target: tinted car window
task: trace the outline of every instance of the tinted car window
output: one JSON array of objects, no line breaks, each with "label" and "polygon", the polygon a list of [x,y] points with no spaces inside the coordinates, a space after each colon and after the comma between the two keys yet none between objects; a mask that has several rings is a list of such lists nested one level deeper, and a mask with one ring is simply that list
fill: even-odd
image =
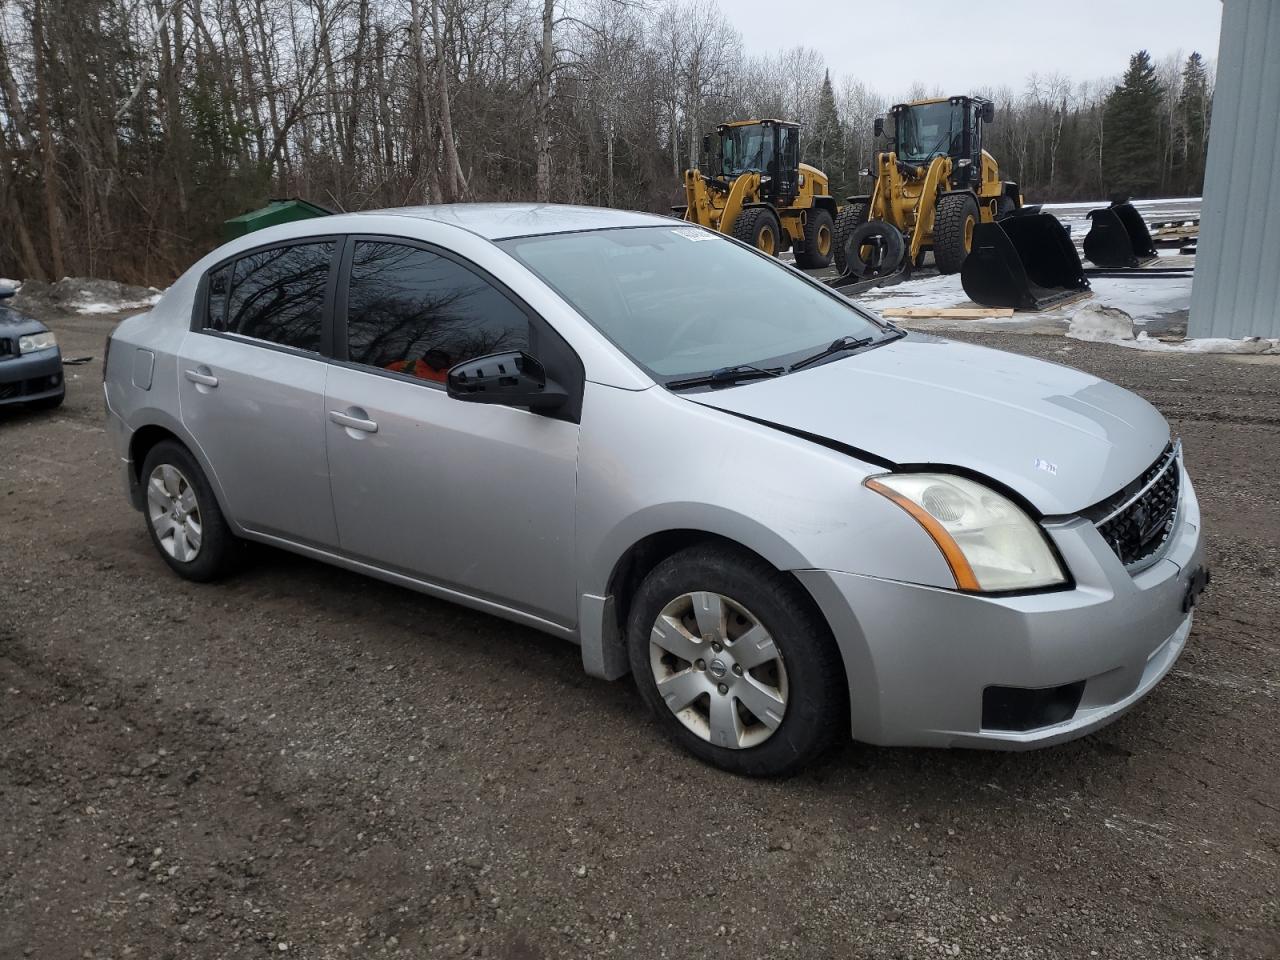
[{"label": "tinted car window", "polygon": [[236,262],[224,321],[214,315],[213,291],[217,275],[211,277],[209,327],[308,351],[319,351],[326,282],[334,246],[332,242],[294,245],[260,251],[242,257]]},{"label": "tinted car window", "polygon": [[482,277],[448,259],[418,248],[390,242],[358,241],[353,252],[347,307],[348,357],[357,363],[442,383],[449,368],[459,362],[499,351],[529,349],[529,321],[516,305]]},{"label": "tinted car window", "polygon": [[230,287],[233,264],[226,264],[210,274],[206,312],[205,326],[216,329],[224,329],[227,297]]}]

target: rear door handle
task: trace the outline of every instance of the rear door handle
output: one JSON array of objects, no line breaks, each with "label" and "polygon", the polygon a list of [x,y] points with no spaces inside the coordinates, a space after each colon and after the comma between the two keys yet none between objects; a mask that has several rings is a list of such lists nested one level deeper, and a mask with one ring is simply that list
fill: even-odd
[{"label": "rear door handle", "polygon": [[377,433],[379,424],[375,421],[339,411],[329,411],[329,417],[332,422],[346,428],[368,433]]},{"label": "rear door handle", "polygon": [[188,380],[197,384],[213,388],[217,387],[219,383],[218,378],[211,374],[202,372],[198,370],[188,369],[184,373]]}]

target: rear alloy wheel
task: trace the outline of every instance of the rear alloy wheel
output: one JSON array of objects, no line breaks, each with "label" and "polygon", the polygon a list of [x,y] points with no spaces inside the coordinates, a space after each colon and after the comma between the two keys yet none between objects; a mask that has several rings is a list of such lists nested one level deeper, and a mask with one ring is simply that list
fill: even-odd
[{"label": "rear alloy wheel", "polygon": [[959,272],[971,248],[974,230],[979,220],[979,208],[973,196],[967,193],[946,194],[939,200],[933,234],[933,251],[935,263],[939,271],[944,274],[953,274]]},{"label": "rear alloy wheel", "polygon": [[847,694],[842,662],[827,625],[797,582],[753,555],[732,547],[707,544],[688,548],[659,563],[644,580],[633,599],[628,620],[628,642],[634,681],[661,725],[674,740],[699,758],[733,772],[759,776],[787,775],[823,751],[847,726]]},{"label": "rear alloy wheel", "polygon": [[152,541],[170,568],[186,579],[202,582],[213,580],[226,573],[239,557],[241,544],[227,524],[211,488],[201,468],[187,449],[175,441],[162,441],[154,446],[146,456],[140,476],[144,486],[144,512]]},{"label": "rear alloy wheel", "polygon": [[804,225],[804,250],[796,254],[797,265],[804,269],[820,269],[829,266],[832,261],[834,246],[834,223],[831,213],[824,209],[811,209]]},{"label": "rear alloy wheel", "polygon": [[776,256],[780,248],[780,225],[776,216],[769,208],[757,207],[742,211],[736,218],[733,225],[733,237],[754,247],[767,255]]},{"label": "rear alloy wheel", "polygon": [[199,554],[202,541],[202,524],[200,510],[193,486],[179,468],[171,464],[163,463],[156,466],[149,476],[146,489],[148,518],[158,544],[168,557],[183,563],[195,562]]}]

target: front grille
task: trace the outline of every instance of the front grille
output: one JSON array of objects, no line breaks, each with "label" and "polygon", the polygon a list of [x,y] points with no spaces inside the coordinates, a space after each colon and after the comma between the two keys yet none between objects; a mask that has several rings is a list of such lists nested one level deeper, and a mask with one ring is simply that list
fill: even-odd
[{"label": "front grille", "polygon": [[11,338],[0,337],[0,359],[2,359],[15,355],[16,351],[14,342]]},{"label": "front grille", "polygon": [[1180,441],[1174,441],[1142,475],[1117,494],[1088,512],[1100,534],[1119,559],[1128,567],[1133,568],[1155,557],[1171,533],[1175,522],[1180,494]]}]

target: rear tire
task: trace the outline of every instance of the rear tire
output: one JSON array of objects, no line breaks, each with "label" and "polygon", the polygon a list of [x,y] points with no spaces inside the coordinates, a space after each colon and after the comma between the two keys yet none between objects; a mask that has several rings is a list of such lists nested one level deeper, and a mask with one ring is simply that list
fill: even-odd
[{"label": "rear tire", "polygon": [[824,209],[812,209],[804,226],[804,251],[796,254],[797,265],[804,269],[821,269],[830,265],[835,244],[834,237],[834,221],[829,211]]},{"label": "rear tire", "polygon": [[742,211],[734,221],[732,233],[735,238],[754,247],[758,250],[771,256],[777,256],[780,249],[780,225],[778,219],[772,210],[762,207],[755,207]]},{"label": "rear tire", "polygon": [[627,632],[632,672],[641,695],[668,736],[693,755],[724,770],[751,776],[780,776],[792,773],[818,756],[848,730],[847,685],[840,654],[829,629],[811,599],[793,579],[747,551],[705,543],[684,549],[658,564],[643,580],[631,603]]},{"label": "rear tire", "polygon": [[980,218],[977,202],[970,193],[944,195],[939,202],[933,232],[933,253],[937,269],[944,274],[953,274],[959,272],[971,248],[974,229]]},{"label": "rear tire", "polygon": [[834,244],[833,255],[835,266],[842,276],[848,272],[850,260],[847,254],[849,239],[856,228],[866,222],[869,212],[869,203],[865,201],[852,201],[841,210],[835,221],[833,236]]},{"label": "rear tire", "polygon": [[209,582],[230,573],[240,558],[242,544],[233,534],[223,515],[209,483],[197,461],[185,447],[174,441],[162,441],[151,448],[144,461],[141,474],[143,489],[143,513],[152,542],[166,563],[181,577],[198,582]]}]

